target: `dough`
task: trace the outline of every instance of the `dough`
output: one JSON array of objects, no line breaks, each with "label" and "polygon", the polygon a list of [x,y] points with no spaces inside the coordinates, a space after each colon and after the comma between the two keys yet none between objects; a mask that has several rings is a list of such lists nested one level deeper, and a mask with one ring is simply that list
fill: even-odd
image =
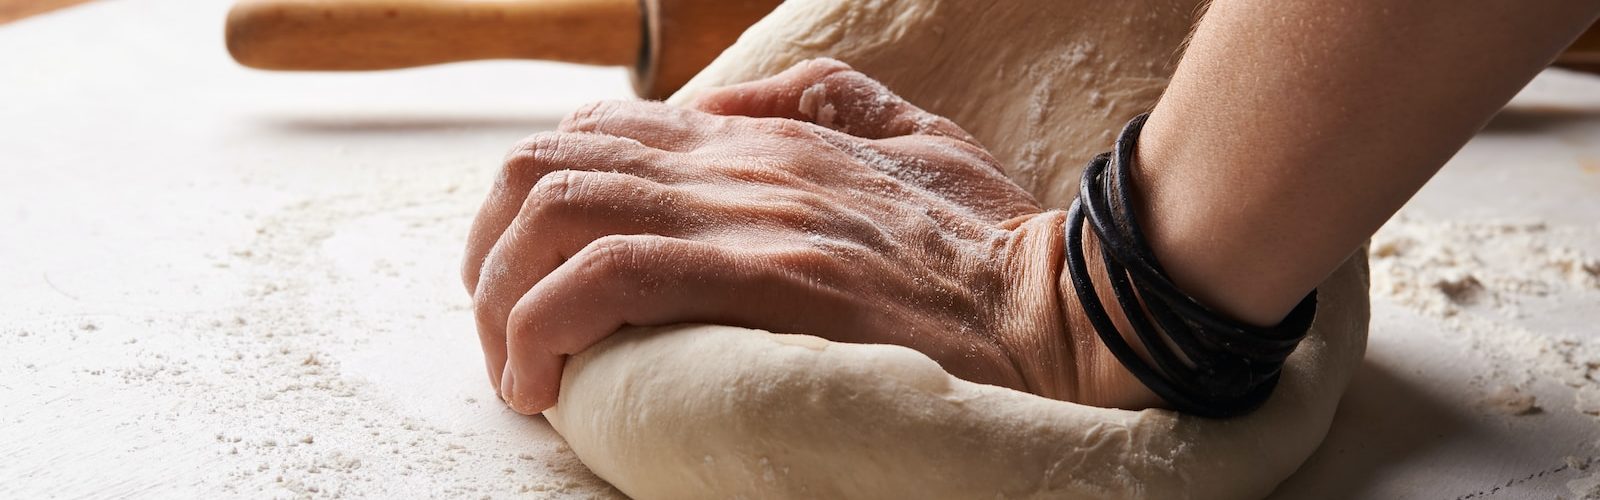
[{"label": "dough", "polygon": [[1202,0],[1019,0],[979,2],[967,0],[785,1],[668,101],[683,104],[699,89],[768,77],[807,59],[826,56],[841,60],[880,81],[909,102],[953,120],[982,141],[1007,170],[1009,176],[1047,205],[1065,208],[1075,197],[1082,166],[1095,154],[1110,149],[1115,135],[1130,118],[1152,107],[1167,83]]},{"label": "dough", "polygon": [[[625,493],[638,498],[1241,498],[1265,496],[1314,451],[1364,350],[1369,312],[1365,252],[1358,252],[1322,285],[1318,318],[1304,344],[1290,357],[1276,394],[1257,412],[1232,420],[1207,420],[1161,410],[1129,411],[1088,407],[953,378],[920,353],[898,346],[839,344],[817,338],[719,326],[695,325],[627,329],[568,361],[559,405],[544,413],[585,464]],[[915,104],[951,118],[982,140],[1009,169],[1009,174],[1048,206],[1064,207],[1073,198],[1078,170],[1093,153],[1110,147],[1112,133],[1129,117],[1149,107],[1166,83],[1198,0],[972,2],[964,0],[790,0],[755,26],[671,101],[683,102],[697,89],[769,76],[805,59],[827,55],[851,63]]]}]

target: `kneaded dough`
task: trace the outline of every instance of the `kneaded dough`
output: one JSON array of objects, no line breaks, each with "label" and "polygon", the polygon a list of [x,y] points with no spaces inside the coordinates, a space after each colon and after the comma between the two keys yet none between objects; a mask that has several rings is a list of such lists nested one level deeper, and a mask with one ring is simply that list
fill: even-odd
[{"label": "kneaded dough", "polygon": [[[1290,358],[1276,393],[1260,410],[1240,418],[1213,421],[1162,410],[1128,411],[1085,406],[956,379],[923,354],[899,346],[840,344],[814,337],[708,325],[626,329],[568,361],[558,406],[544,413],[587,466],[627,494],[641,498],[1242,498],[1265,496],[1313,452],[1328,428],[1340,396],[1363,355],[1369,311],[1365,253],[1359,251],[1321,285],[1318,317],[1306,340]],[[1150,107],[1167,81],[1199,0],[1039,0],[999,2],[956,0],[790,0],[755,26],[671,101],[682,103],[697,89],[761,78],[812,57],[833,56],[880,80],[912,103],[951,118],[977,136],[1010,169],[1007,173],[1048,206],[1063,207],[1073,198],[1079,168],[1095,152],[1108,148],[1113,134],[1127,118]]]}]

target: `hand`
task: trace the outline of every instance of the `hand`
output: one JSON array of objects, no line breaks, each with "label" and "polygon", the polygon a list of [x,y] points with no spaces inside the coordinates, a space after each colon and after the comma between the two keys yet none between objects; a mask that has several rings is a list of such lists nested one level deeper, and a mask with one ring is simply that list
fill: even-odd
[{"label": "hand", "polygon": [[555,405],[564,360],[625,326],[704,322],[816,335],[843,342],[900,344],[922,351],[960,378],[1063,398],[1081,393],[1075,356],[1088,329],[1070,327],[1071,296],[1060,293],[1063,213],[1047,211],[1001,173],[994,159],[963,130],[896,97],[880,84],[834,60],[806,62],[774,78],[707,92],[687,110],[653,102],[605,102],[589,105],[565,119],[557,132],[533,135],[514,150],[472,228],[463,269],[491,379],[511,408],[528,415]]}]

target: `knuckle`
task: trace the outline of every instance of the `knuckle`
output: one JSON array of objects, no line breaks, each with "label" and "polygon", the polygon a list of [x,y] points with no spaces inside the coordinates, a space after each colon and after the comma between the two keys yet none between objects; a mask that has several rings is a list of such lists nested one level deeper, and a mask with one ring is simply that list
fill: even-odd
[{"label": "knuckle", "polygon": [[571,218],[595,205],[595,197],[604,192],[589,187],[596,183],[592,178],[598,174],[592,172],[571,170],[556,170],[545,175],[536,182],[530,191],[521,210],[522,216],[530,218],[535,223]]},{"label": "knuckle", "polygon": [[575,181],[575,172],[570,170],[557,170],[545,174],[536,181],[531,190],[526,202],[529,207],[537,207],[548,208],[565,206],[573,201],[573,185]]},{"label": "knuckle", "polygon": [[535,183],[524,203],[523,212],[534,217],[564,216],[593,209],[598,205],[608,203],[614,206],[636,202],[626,197],[638,195],[642,190],[632,177],[591,171],[563,169],[547,173]]},{"label": "knuckle", "polygon": [[806,139],[813,139],[817,137],[810,125],[794,120],[778,118],[761,118],[752,120],[746,125],[752,129],[770,135],[787,138]]},{"label": "knuckle", "polygon": [[475,296],[472,307],[473,313],[476,322],[481,325],[492,323],[494,318],[487,300],[483,300]]},{"label": "knuckle", "polygon": [[460,267],[460,278],[463,285],[467,288],[469,295],[476,296],[478,286],[480,279],[480,266],[475,266],[471,260],[464,260]]},{"label": "knuckle", "polygon": [[611,276],[634,273],[645,267],[643,254],[648,253],[652,247],[653,237],[642,235],[608,235],[595,240],[583,248],[573,259],[578,261],[585,271],[598,275]]},{"label": "knuckle", "polygon": [[509,185],[522,185],[537,180],[550,171],[556,169],[564,155],[562,150],[564,141],[561,133],[552,132],[541,132],[530,136],[520,141],[508,155],[502,169],[501,183]]},{"label": "knuckle", "polygon": [[[522,325],[516,319],[512,319],[505,332],[505,340],[508,353],[524,353],[536,350],[545,336],[550,335],[547,330],[540,328],[533,328],[519,327]],[[513,311],[511,315],[522,313],[522,311]]]},{"label": "knuckle", "polygon": [[498,308],[494,299],[495,281],[492,277],[486,277],[473,293],[472,308],[475,319],[481,324],[490,324],[495,322]]},{"label": "knuckle", "polygon": [[541,132],[530,135],[518,142],[513,149],[510,155],[510,160],[533,161],[548,158],[554,154],[559,153],[562,142],[563,134],[559,132]]},{"label": "knuckle", "polygon": [[559,129],[565,131],[589,131],[597,129],[604,121],[606,117],[611,116],[622,103],[618,101],[595,101],[583,105],[565,117],[559,125]]}]

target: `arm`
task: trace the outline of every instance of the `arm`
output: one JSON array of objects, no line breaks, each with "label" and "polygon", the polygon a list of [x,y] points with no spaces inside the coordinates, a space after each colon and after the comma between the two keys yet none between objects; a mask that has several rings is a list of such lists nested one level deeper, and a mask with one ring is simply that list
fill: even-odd
[{"label": "arm", "polygon": [[[1137,408],[1160,403],[1103,351],[1072,300],[1054,285],[1061,274],[1061,212],[1047,212],[1002,177],[991,159],[959,128],[889,95],[881,86],[837,63],[815,61],[768,79],[711,91],[689,111],[645,103],[608,103],[588,108],[514,153],[473,227],[463,276],[473,301],[491,382],[518,411],[534,413],[555,403],[563,361],[624,325],[709,322],[821,335],[840,341],[896,343],[923,351],[957,376],[1088,404]],[[1539,25],[1547,19],[1567,18],[1573,36],[1590,17],[1572,0],[1543,13],[1459,12],[1428,18],[1425,11],[1383,14],[1372,0],[1350,0],[1369,7],[1332,14],[1306,0],[1289,0],[1264,13],[1232,1],[1217,4],[1146,131],[1141,154],[1140,211],[1156,251],[1180,285],[1207,303],[1252,322],[1272,323],[1379,225],[1570,37]],[[1485,25],[1504,29],[1505,37],[1473,38]],[[1310,19],[1340,26],[1307,33]]]},{"label": "arm", "polygon": [[1590,0],[1554,0],[1543,2],[1432,0],[1412,1],[1216,0],[1202,20],[1168,90],[1153,111],[1139,147],[1138,209],[1155,251],[1178,285],[1202,302],[1250,323],[1274,324],[1405,203],[1506,102],[1600,15],[1600,5]]}]

